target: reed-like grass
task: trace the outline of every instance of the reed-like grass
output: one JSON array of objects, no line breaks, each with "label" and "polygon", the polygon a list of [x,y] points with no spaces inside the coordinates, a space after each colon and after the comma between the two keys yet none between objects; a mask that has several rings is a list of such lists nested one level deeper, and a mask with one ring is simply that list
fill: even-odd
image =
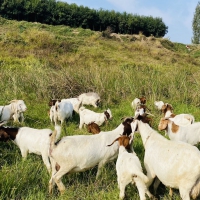
[{"label": "reed-like grass", "polygon": [[[154,107],[154,100],[162,100],[173,105],[175,113],[190,113],[195,116],[196,122],[200,120],[199,98],[200,72],[199,67],[200,61],[198,46],[191,46],[191,53],[184,49],[186,45],[173,43],[165,39],[147,38],[133,40],[133,36],[127,36],[121,40],[103,38],[101,33],[80,29],[74,29],[64,26],[49,26],[43,24],[11,21],[0,18],[0,90],[1,94],[0,105],[8,104],[11,99],[23,99],[27,105],[28,109],[25,114],[25,122],[21,124],[8,123],[12,126],[27,126],[37,128],[54,128],[50,121],[48,114],[48,102],[50,98],[62,98],[75,97],[84,92],[93,91],[98,92],[102,99],[102,105],[95,111],[102,112],[109,107],[113,114],[113,120],[109,123],[102,126],[101,130],[111,130],[117,127],[121,122],[121,117],[134,115],[130,104],[134,98],[145,94],[147,100],[147,104],[153,115],[153,127],[156,131],[161,114]],[[27,160],[23,161],[17,146],[11,142],[0,143],[0,199],[31,200],[42,199],[57,200],[84,200],[102,199],[113,200],[118,199],[119,194],[115,166],[115,162],[107,164],[99,180],[95,180],[97,167],[81,173],[66,175],[63,180],[67,189],[65,194],[61,196],[55,188],[53,195],[48,195],[48,184],[50,177],[40,157],[34,154],[29,154]],[[62,136],[69,135],[88,134],[86,129],[78,130],[79,117],[76,113],[73,119],[65,124],[62,129]],[[144,149],[139,134],[135,135],[134,148],[141,161],[143,168]],[[129,185],[126,191],[127,199],[139,199],[138,193],[135,186]],[[161,200],[169,199],[167,187],[160,185],[157,196]],[[174,190],[173,199],[181,200],[178,191]]]}]

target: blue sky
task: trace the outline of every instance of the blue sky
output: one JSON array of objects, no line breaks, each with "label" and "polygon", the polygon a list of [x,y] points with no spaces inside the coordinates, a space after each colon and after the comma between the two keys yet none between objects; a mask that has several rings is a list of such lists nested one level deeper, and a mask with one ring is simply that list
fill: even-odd
[{"label": "blue sky", "polygon": [[161,17],[163,21],[168,27],[168,33],[164,37],[168,39],[173,42],[179,42],[185,44],[191,44],[191,39],[193,35],[192,24],[193,17],[195,12],[195,9],[199,0],[141,0],[100,0],[102,1],[96,0],[59,0],[69,3],[69,4],[74,3],[79,6],[81,5],[86,6],[92,9],[98,10],[101,8],[104,10],[114,10],[121,13],[125,11],[128,13],[136,14],[140,15],[157,17]]}]

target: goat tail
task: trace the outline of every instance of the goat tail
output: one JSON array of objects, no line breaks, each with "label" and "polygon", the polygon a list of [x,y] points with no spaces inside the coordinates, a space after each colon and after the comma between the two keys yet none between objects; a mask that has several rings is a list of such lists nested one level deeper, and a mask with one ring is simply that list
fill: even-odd
[{"label": "goat tail", "polygon": [[195,199],[199,196],[200,192],[200,176],[197,180],[190,193],[190,196],[194,199]]},{"label": "goat tail", "polygon": [[133,178],[138,177],[143,180],[143,181],[145,184],[148,183],[149,180],[148,177],[142,172],[139,171],[133,175]]}]

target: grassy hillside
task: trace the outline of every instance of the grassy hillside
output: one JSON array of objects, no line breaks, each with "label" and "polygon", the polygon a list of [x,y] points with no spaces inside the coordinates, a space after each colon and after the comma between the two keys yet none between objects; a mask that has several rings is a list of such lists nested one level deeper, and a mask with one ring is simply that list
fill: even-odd
[{"label": "grassy hillside", "polygon": [[[196,45],[191,45],[191,51],[187,50],[184,44],[174,43],[167,39],[163,38],[146,37],[142,35],[117,35],[106,37],[102,33],[78,28],[74,29],[66,26],[50,26],[46,24],[11,21],[0,18],[0,90],[1,94],[0,105],[8,104],[11,99],[23,99],[28,108],[25,114],[25,124],[15,124],[11,122],[7,125],[16,126],[26,126],[38,128],[54,128],[47,114],[48,108],[48,102],[50,98],[62,98],[75,97],[84,92],[93,91],[98,92],[102,99],[102,106],[95,111],[100,112],[109,107],[113,114],[113,121],[101,127],[102,130],[112,130],[121,123],[121,118],[125,116],[133,116],[133,111],[130,106],[133,98],[145,95],[147,99],[147,104],[153,115],[153,126],[156,130],[161,115],[154,107],[154,100],[161,100],[172,104],[176,113],[190,113],[195,116],[196,121],[200,121],[199,95],[200,80],[200,47]],[[50,178],[40,156],[29,154],[27,160],[23,161],[19,150],[12,142],[0,143],[0,199],[21,199],[25,200],[48,199],[67,199],[71,200],[78,199],[97,200],[108,199],[118,199],[119,191],[117,187],[115,164],[111,163],[106,166],[99,180],[95,180],[96,167],[83,173],[72,174],[64,177],[64,182],[67,188],[66,194],[61,197],[56,189],[52,197],[48,193],[48,182]],[[79,118],[77,114],[73,120],[65,125],[62,130],[62,135],[90,134],[84,129],[78,130]],[[136,134],[134,148],[142,163],[144,150],[139,134]],[[130,185],[126,191],[128,199],[139,199],[137,189]],[[169,188],[161,186],[158,192],[158,199],[168,199]],[[173,198],[179,200],[179,194],[176,189]]]}]

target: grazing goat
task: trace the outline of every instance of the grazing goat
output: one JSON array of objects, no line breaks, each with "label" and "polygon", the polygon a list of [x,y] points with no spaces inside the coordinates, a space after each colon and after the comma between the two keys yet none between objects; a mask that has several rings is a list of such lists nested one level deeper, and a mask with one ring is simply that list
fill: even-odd
[{"label": "grazing goat", "polygon": [[161,108],[161,110],[165,118],[175,118],[173,119],[175,124],[177,125],[184,126],[189,125],[195,122],[195,119],[193,115],[189,114],[177,114],[177,115],[173,113],[173,108],[171,104],[165,103],[164,103]]},{"label": "grazing goat", "polygon": [[62,101],[59,99],[50,99],[49,103],[47,104],[51,107],[54,106],[57,101],[60,102]]},{"label": "grazing goat", "polygon": [[[71,120],[72,118],[73,110],[73,106],[70,102],[66,101],[60,102],[57,101],[54,106],[51,107],[50,118],[50,119],[54,118],[53,119],[55,123],[56,126],[59,120],[60,121],[62,125],[65,120],[70,118]],[[53,118],[52,116],[53,114]]]},{"label": "grazing goat", "polygon": [[140,133],[145,150],[144,161],[144,165],[147,171],[147,176],[149,180],[147,184],[150,185],[156,176],[163,184],[172,188],[179,189],[180,195],[183,200],[190,200],[190,196],[194,199],[199,196],[200,188],[200,152],[196,147],[186,143],[182,142],[172,141],[167,139],[161,135],[147,124],[144,123],[139,120],[138,117],[135,117],[135,122],[137,125],[137,129]]},{"label": "grazing goat", "polygon": [[[28,153],[34,153],[42,156],[43,161],[46,166],[50,174],[51,171],[51,165],[49,161],[49,150],[50,140],[49,136],[53,131],[50,129],[36,129],[28,127],[22,127],[18,128],[10,127],[0,127],[0,141],[4,141],[11,140],[18,146],[21,152],[21,154],[24,159],[26,158]],[[55,126],[55,130],[57,131],[56,139],[60,138],[61,131],[61,127],[59,126]]]},{"label": "grazing goat", "polygon": [[120,195],[118,196],[122,199],[124,199],[126,186],[130,183],[134,184],[135,183],[139,192],[140,200],[144,200],[146,199],[145,194],[147,194],[151,199],[152,195],[147,188],[145,183],[149,182],[148,181],[148,177],[143,173],[141,164],[139,159],[135,153],[136,152],[128,153],[126,149],[128,146],[129,148],[131,138],[123,135],[114,140],[114,141],[110,146],[114,144],[114,142],[118,141],[119,143],[119,151],[118,158],[116,164],[118,186],[120,190]]},{"label": "grazing goat", "polygon": [[[98,168],[96,178],[99,176],[102,168],[105,164],[115,159],[118,154],[119,146],[117,143],[109,147],[106,146],[113,141],[123,133],[126,126],[132,127],[126,130],[130,130],[129,136],[135,128],[133,125],[133,118],[125,118],[123,122],[116,129],[106,132],[102,132],[98,133],[100,134],[88,135],[65,136],[55,145],[55,139],[56,131],[51,136],[50,157],[52,165],[52,176],[49,182],[49,192],[51,193],[53,188],[54,182],[56,183],[60,192],[62,193],[65,191],[65,187],[61,180],[62,176],[74,172],[81,172],[91,168],[98,165]],[[58,172],[56,169],[59,168]]]},{"label": "grazing goat", "polygon": [[195,145],[199,143],[200,141],[200,122],[198,122],[188,125],[181,126],[176,124],[174,121],[174,118],[161,118],[161,119],[158,126],[158,130],[165,130],[165,133],[169,136],[170,140],[179,141],[185,142],[191,144],[191,145]]},{"label": "grazing goat", "polygon": [[143,104],[143,105],[146,104],[146,98],[143,96],[139,98],[136,98],[132,101],[131,106],[134,110],[138,107],[136,106]]},{"label": "grazing goat", "polygon": [[14,122],[23,122],[24,120],[23,112],[25,112],[27,108],[23,100],[12,100],[9,105],[1,106],[0,107],[0,121],[4,121],[6,122],[13,118],[14,120]]},{"label": "grazing goat", "polygon": [[101,129],[100,131],[100,128],[96,123],[92,122],[87,125],[87,129],[89,133],[96,134],[100,133]]},{"label": "grazing goat", "polygon": [[79,101],[83,102],[82,103],[82,105],[91,105],[95,107],[95,108],[99,106],[100,102],[100,97],[97,93],[91,92],[87,92],[89,93],[84,93],[78,96]]},{"label": "grazing goat", "polygon": [[108,109],[102,113],[97,113],[91,110],[84,108],[86,107],[82,107],[79,109],[80,121],[79,128],[81,129],[85,123],[86,125],[92,122],[94,122],[99,126],[101,126],[103,123],[109,121],[107,120],[112,120],[112,114],[110,109]]},{"label": "grazing goat", "polygon": [[77,98],[70,98],[66,99],[62,99],[61,102],[70,102],[72,104],[73,108],[73,110],[77,113],[79,113],[79,109],[82,104],[81,100],[80,100]]},{"label": "grazing goat", "polygon": [[49,101],[49,105],[50,107],[54,106],[57,101],[60,102],[70,102],[72,104],[73,108],[73,109],[76,113],[80,112],[78,111],[80,107],[82,102],[77,98],[69,98],[67,99],[60,99],[62,100],[56,99],[52,99]]}]

